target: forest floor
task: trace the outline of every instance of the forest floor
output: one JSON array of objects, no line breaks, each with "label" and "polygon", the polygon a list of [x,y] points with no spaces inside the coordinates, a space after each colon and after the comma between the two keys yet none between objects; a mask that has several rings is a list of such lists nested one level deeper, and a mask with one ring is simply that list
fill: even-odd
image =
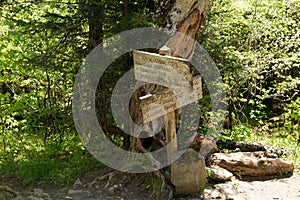
[{"label": "forest floor", "polygon": [[[0,181],[0,186],[10,188],[18,193],[17,200],[26,199],[31,200],[35,199],[44,200],[48,199],[57,200],[73,200],[130,200],[155,200],[159,194],[158,190],[152,189],[159,185],[150,174],[130,174],[114,172],[111,177],[108,176],[102,180],[97,180],[97,178],[112,173],[111,169],[104,167],[91,170],[79,176],[74,183],[67,187],[63,187],[45,184],[25,184],[18,182],[15,178],[2,177]],[[293,175],[282,177],[270,177],[267,179],[259,178],[262,180],[245,179],[239,180],[235,178],[230,184],[232,184],[237,188],[239,199],[259,200],[280,199],[293,200],[300,199],[300,170],[295,170]],[[175,197],[176,200],[199,200],[204,198],[193,196],[183,196],[179,197]],[[2,200],[0,194],[0,200]]]}]

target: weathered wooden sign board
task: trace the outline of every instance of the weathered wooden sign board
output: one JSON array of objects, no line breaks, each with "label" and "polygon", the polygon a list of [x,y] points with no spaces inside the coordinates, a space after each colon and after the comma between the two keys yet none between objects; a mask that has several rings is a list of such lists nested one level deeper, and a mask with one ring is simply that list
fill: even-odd
[{"label": "weathered wooden sign board", "polygon": [[[142,123],[147,123],[159,117],[166,115],[166,114],[196,101],[202,98],[202,84],[200,76],[193,79],[193,83],[192,88],[182,89],[172,90],[174,89],[167,89],[161,92],[154,94],[140,97],[141,102],[142,118]],[[193,89],[193,91],[190,90]]]},{"label": "weathered wooden sign board", "polygon": [[139,51],[134,51],[134,64],[135,76],[136,80],[142,81],[144,82],[162,85],[170,88],[177,87],[182,87],[186,88],[190,86],[189,84],[192,80],[192,76],[189,62],[185,59],[177,58],[169,56],[163,56],[158,54]]},{"label": "weathered wooden sign board", "polygon": [[202,80],[200,76],[193,77],[190,64],[187,60],[170,56],[165,56],[153,53],[138,51],[134,51],[134,61],[135,79],[143,82],[161,85],[167,88],[163,91],[153,94],[149,94],[145,96],[139,97],[141,102],[142,122],[147,123],[165,115],[166,142],[168,143],[172,142],[172,145],[168,145],[168,159],[172,161],[172,156],[175,151],[177,151],[176,128],[175,110],[192,103],[202,98]]},{"label": "weathered wooden sign board", "polygon": [[142,113],[142,122],[147,123],[159,117],[164,116],[168,113],[194,102],[202,98],[202,80],[200,76],[192,77],[190,63],[184,59],[167,56],[163,56],[158,54],[139,51],[135,51],[134,56],[135,78],[137,80],[149,83],[158,84],[170,88],[161,92],[140,97]]}]

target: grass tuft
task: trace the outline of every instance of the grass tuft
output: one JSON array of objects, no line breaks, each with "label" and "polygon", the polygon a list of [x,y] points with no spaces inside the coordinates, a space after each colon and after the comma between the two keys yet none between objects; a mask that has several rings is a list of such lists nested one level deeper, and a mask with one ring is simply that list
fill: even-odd
[{"label": "grass tuft", "polygon": [[0,175],[5,176],[14,177],[24,183],[48,183],[58,185],[67,185],[73,182],[76,177],[83,172],[93,168],[103,166],[100,162],[91,156],[83,147],[78,136],[68,136],[62,143],[58,143],[54,140],[49,140],[45,145],[42,140],[30,138],[32,145],[18,146],[18,152],[14,149],[9,149],[0,151]]}]

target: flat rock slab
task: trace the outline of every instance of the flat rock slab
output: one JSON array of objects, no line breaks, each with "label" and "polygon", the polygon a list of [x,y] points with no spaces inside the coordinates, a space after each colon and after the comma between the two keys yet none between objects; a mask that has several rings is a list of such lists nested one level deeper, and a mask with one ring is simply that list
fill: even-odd
[{"label": "flat rock slab", "polygon": [[278,174],[282,174],[294,171],[294,164],[290,161],[286,159],[278,158],[274,157],[273,155],[262,151],[258,152],[240,152],[227,154],[221,153],[216,153],[211,156],[210,161],[213,165],[217,165],[235,174],[251,176],[262,176]]}]

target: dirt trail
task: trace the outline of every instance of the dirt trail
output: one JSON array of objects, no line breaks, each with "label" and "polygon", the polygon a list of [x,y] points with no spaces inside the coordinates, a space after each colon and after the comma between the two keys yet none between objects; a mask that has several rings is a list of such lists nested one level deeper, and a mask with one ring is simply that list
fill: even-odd
[{"label": "dirt trail", "polygon": [[274,199],[283,200],[300,200],[300,172],[299,170],[294,172],[294,173],[291,177],[281,178],[276,177],[276,178],[268,180],[252,181],[246,181],[234,180],[232,183],[237,184],[237,188],[241,196],[242,196],[246,199],[252,200],[270,200]]},{"label": "dirt trail", "polygon": [[[100,177],[109,172],[109,169],[104,168],[91,171],[81,176],[70,187],[60,187],[49,185],[24,185],[11,178],[2,178],[0,181],[0,186],[8,187],[19,193],[19,197],[14,199],[23,200],[21,199],[30,200],[36,199],[43,200],[49,199],[56,200],[113,200],[117,199],[124,200],[156,200],[156,194],[151,188],[146,180],[148,177],[144,175],[133,175],[120,174],[116,176],[109,181],[107,179],[94,183],[91,187],[91,184],[95,178]],[[300,200],[300,172],[298,169],[292,176],[283,178],[274,177],[268,180],[240,180],[236,179],[229,183],[234,185],[237,189],[239,194],[237,199],[262,200]],[[180,197],[176,197],[175,200],[201,200],[201,197],[189,196],[184,196]],[[0,193],[0,200],[4,200]],[[43,194],[40,194],[42,189]],[[37,191],[37,188],[41,189]]]}]

